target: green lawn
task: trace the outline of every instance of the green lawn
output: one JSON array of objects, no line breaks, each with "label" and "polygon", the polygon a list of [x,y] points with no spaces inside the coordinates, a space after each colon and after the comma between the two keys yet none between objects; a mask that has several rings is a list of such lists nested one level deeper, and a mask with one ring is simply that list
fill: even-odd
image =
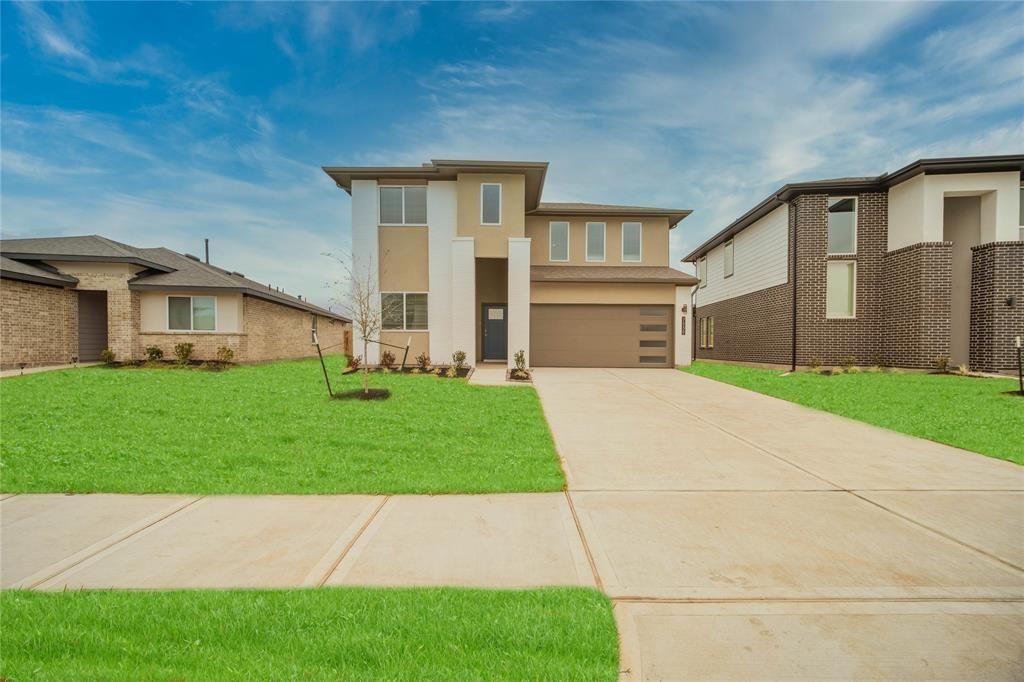
[{"label": "green lawn", "polygon": [[[2,466],[0,484],[4,492],[259,493],[461,493],[555,491],[563,489],[564,478],[536,392],[532,388],[470,386],[463,380],[443,379],[429,375],[372,375],[372,385],[391,389],[393,397],[385,401],[331,400],[327,397],[319,362],[302,360],[233,368],[224,372],[171,369],[114,369],[99,367],[42,373],[0,381],[2,420]],[[360,377],[339,375],[345,360],[336,356],[327,359],[335,391],[358,388]]]},{"label": "green lawn", "polygon": [[784,372],[736,365],[697,362],[684,371],[900,432],[940,442],[1024,465],[1024,398],[1006,393],[1017,389],[1017,380],[993,379],[917,373],[866,372],[829,376],[803,372],[783,376]]},{"label": "green lawn", "polygon": [[618,663],[617,636],[609,600],[594,589],[562,588],[522,591],[467,590],[452,588],[402,589],[323,588],[302,590],[250,591],[93,591],[56,593],[4,592],[0,597],[3,612],[1,677],[8,680],[136,679],[147,680],[251,679],[465,680],[474,679],[535,679],[616,680]]}]

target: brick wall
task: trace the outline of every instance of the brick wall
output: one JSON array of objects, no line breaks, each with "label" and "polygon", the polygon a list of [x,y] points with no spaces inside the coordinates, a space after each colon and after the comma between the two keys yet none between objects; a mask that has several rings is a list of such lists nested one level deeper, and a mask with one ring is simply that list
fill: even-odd
[{"label": "brick wall", "polygon": [[[247,344],[245,359],[251,361],[316,356],[316,349],[311,340],[311,313],[246,296],[244,300],[244,315]],[[325,353],[332,354],[343,353],[350,349],[351,335],[346,338],[345,331],[351,331],[350,325],[321,316],[318,320],[318,335],[321,348],[332,347]],[[348,341],[349,349],[343,345]]]},{"label": "brick wall", "polygon": [[883,259],[884,282],[883,330],[882,357],[885,365],[914,368],[931,368],[935,359],[941,356],[948,357],[950,352],[951,322],[952,242],[932,242],[915,244],[887,253]]},{"label": "brick wall", "polygon": [[[1024,336],[1024,242],[993,242],[972,248],[972,279],[970,347],[970,364],[972,369],[987,371],[998,371],[1016,368],[1016,352],[1012,345],[1015,336]],[[1012,297],[1014,304],[1008,305],[1007,300]]]},{"label": "brick wall", "polygon": [[0,369],[18,368],[22,362],[29,366],[36,366],[69,363],[72,357],[77,355],[77,296],[73,290],[7,279],[1,279],[0,284]]},{"label": "brick wall", "polygon": [[[697,312],[698,320],[693,331],[697,341],[697,358],[765,363],[789,364],[791,360],[792,324],[792,289],[790,284],[784,284],[699,307]],[[700,319],[714,317],[714,348],[700,348]]]},{"label": "brick wall", "polygon": [[246,360],[246,335],[237,333],[213,333],[203,332],[181,333],[152,332],[138,334],[139,358],[145,358],[145,348],[151,346],[159,347],[163,351],[165,359],[173,359],[175,346],[180,343],[193,343],[193,349],[192,358],[199,360],[213,360],[217,358],[217,352],[220,347],[227,347],[234,351],[233,361],[242,362]]},{"label": "brick wall", "polygon": [[107,292],[107,309],[108,347],[115,353],[118,360],[123,361],[141,358],[141,348],[138,343],[137,331],[140,327],[141,306],[138,292],[128,290],[128,280],[135,276],[135,271],[126,267],[122,273],[99,272],[89,269],[90,263],[82,263],[81,268],[73,267],[64,267],[60,270],[79,279],[77,290],[103,290]]}]

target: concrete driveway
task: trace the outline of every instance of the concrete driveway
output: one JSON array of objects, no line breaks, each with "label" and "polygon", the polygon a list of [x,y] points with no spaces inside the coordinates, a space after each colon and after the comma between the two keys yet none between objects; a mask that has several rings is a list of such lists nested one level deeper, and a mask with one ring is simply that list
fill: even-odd
[{"label": "concrete driveway", "polygon": [[536,383],[570,482],[570,496],[600,585],[614,600],[622,639],[624,676],[629,679],[926,678],[1021,679],[1024,668],[1024,468],[869,426],[673,370],[546,369],[537,372]]},{"label": "concrete driveway", "polygon": [[7,495],[0,503],[0,585],[54,590],[85,588],[266,587],[333,585],[448,585],[513,588],[559,585],[599,586],[613,598],[622,641],[623,679],[789,679],[794,678],[1023,679],[1024,671],[1024,468],[861,424],[673,370],[541,369],[534,379],[569,480],[567,493],[498,495],[360,496]]}]

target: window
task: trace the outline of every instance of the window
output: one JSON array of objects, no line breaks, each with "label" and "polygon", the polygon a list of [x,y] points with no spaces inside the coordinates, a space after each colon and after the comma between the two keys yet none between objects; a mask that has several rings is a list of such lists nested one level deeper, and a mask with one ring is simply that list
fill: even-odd
[{"label": "window", "polygon": [[[1024,229],[1024,186],[1020,187],[1019,202],[1019,221],[1018,225]],[[1024,237],[1021,238],[1024,240]]]},{"label": "window", "polygon": [[569,222],[551,222],[549,225],[549,260],[556,262],[567,262],[569,259]]},{"label": "window", "polygon": [[488,225],[501,225],[501,184],[491,183],[481,183],[481,224]]},{"label": "window", "polygon": [[828,255],[834,255],[856,254],[856,197],[851,197],[829,199],[828,206]]},{"label": "window", "polygon": [[714,347],[714,317],[707,318],[708,322],[707,343],[707,347],[713,349]]},{"label": "window", "polygon": [[827,262],[826,293],[826,308],[827,318],[855,318],[856,262],[835,260]]},{"label": "window", "polygon": [[318,318],[316,314],[311,314],[311,343],[315,344],[318,343],[317,334],[318,322]]},{"label": "window", "polygon": [[605,237],[606,227],[605,223],[596,223],[586,223],[586,261],[605,262]]},{"label": "window", "polygon": [[168,296],[168,330],[179,331],[214,331],[216,327],[216,298],[211,296]]},{"label": "window", "polygon": [[731,277],[734,272],[734,244],[733,240],[730,240],[724,244],[724,277]]},{"label": "window", "polygon": [[380,186],[379,191],[379,220],[382,225],[425,225],[427,221],[426,205],[427,201],[427,188],[423,186]]},{"label": "window", "polygon": [[714,348],[714,317],[705,317],[700,319],[699,324],[699,348]]},{"label": "window", "polygon": [[640,332],[663,332],[667,331],[667,325],[663,324],[640,324]]},{"label": "window", "polygon": [[381,308],[382,330],[390,330],[409,331],[426,330],[428,326],[428,293],[409,293],[389,292],[381,294]]},{"label": "window", "polygon": [[698,261],[698,270],[699,288],[705,287],[707,283],[707,261],[706,257],[701,257]]},{"label": "window", "polygon": [[622,225],[622,262],[640,262],[642,258],[642,224],[635,222],[624,222]]}]

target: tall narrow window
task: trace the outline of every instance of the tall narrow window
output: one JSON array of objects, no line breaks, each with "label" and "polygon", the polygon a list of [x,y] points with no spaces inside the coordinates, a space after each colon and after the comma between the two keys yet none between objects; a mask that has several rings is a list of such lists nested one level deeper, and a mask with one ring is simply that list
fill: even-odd
[{"label": "tall narrow window", "polygon": [[724,277],[731,277],[734,272],[734,240],[730,240],[723,246],[724,256]]},{"label": "tall narrow window", "polygon": [[400,293],[381,293],[381,328],[385,330],[400,330],[404,328],[404,294]]},{"label": "tall narrow window", "polygon": [[549,225],[549,259],[554,262],[567,262],[569,259],[569,222],[551,222]]},{"label": "tall narrow window", "polygon": [[707,318],[700,318],[699,323],[699,348],[706,348],[707,342]]},{"label": "tall narrow window", "polygon": [[493,183],[481,183],[481,224],[488,225],[501,225],[501,196],[502,188],[501,184]]},{"label": "tall narrow window", "polygon": [[412,186],[404,188],[404,224],[422,225],[427,223],[427,188],[424,186]]},{"label": "tall narrow window", "polygon": [[856,261],[829,261],[827,265],[826,280],[826,312],[828,318],[855,318],[856,292]]},{"label": "tall narrow window", "polygon": [[428,295],[424,293],[407,293],[405,299],[405,317],[407,330],[424,330],[428,329],[427,304]]},{"label": "tall narrow window", "polygon": [[316,344],[318,341],[317,337],[318,323],[318,317],[315,313],[311,315],[311,343]]},{"label": "tall narrow window", "polygon": [[855,197],[845,197],[843,198],[830,198],[828,204],[828,255],[838,255],[856,254],[856,205],[857,201]]},{"label": "tall narrow window", "polygon": [[705,287],[707,283],[707,260],[706,255],[698,259],[698,270],[699,288]]},{"label": "tall narrow window", "polygon": [[708,318],[708,348],[714,348],[714,316]]},{"label": "tall narrow window", "polygon": [[642,224],[637,222],[624,222],[622,225],[622,262],[640,262],[642,259]]},{"label": "tall narrow window", "polygon": [[586,224],[586,260],[596,262],[605,262],[605,239],[606,227],[605,223],[599,223],[595,222]]}]

